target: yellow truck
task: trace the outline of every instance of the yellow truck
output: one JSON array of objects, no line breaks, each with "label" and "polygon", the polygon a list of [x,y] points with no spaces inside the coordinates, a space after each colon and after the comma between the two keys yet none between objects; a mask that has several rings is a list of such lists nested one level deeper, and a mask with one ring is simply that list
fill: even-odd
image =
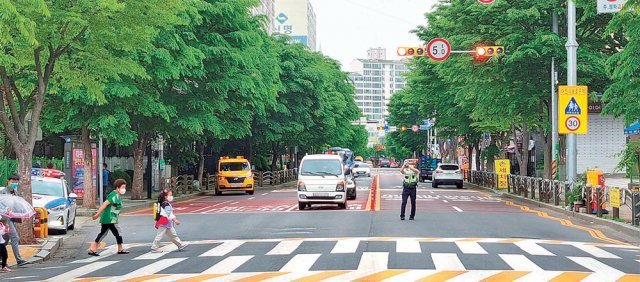
[{"label": "yellow truck", "polygon": [[221,157],[218,163],[218,174],[215,191],[215,194],[219,196],[224,192],[244,192],[251,195],[254,194],[254,180],[253,175],[249,161],[241,156],[235,158]]}]

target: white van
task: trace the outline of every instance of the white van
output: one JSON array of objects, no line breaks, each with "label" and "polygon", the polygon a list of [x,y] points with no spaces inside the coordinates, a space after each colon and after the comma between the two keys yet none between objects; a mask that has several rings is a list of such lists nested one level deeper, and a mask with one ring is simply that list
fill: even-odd
[{"label": "white van", "polygon": [[338,204],[340,209],[346,209],[347,203],[347,176],[351,173],[349,168],[345,167],[340,156],[336,155],[307,155],[302,160],[300,166],[297,185],[299,209],[301,210],[314,204]]}]

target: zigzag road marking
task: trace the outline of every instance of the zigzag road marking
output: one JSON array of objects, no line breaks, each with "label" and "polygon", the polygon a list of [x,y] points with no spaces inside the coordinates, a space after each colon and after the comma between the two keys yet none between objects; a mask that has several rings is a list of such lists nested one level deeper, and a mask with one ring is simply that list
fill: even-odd
[{"label": "zigzag road marking", "polygon": [[[544,271],[515,271],[493,270],[448,270],[444,271],[432,270],[403,270],[392,269],[377,271],[317,271],[295,272],[252,272],[225,274],[148,274],[131,277],[99,277],[106,281],[218,281],[322,281],[382,281],[389,282],[420,281],[462,281],[466,282],[481,281],[596,281],[602,282],[613,281],[638,281],[640,275],[617,275],[613,277],[601,277],[602,273],[586,272]],[[67,280],[68,281],[97,281],[91,278]]]}]

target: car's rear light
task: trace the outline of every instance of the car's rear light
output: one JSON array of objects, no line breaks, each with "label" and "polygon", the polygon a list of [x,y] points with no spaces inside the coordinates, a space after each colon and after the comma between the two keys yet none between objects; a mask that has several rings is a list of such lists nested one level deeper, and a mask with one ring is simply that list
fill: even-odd
[{"label": "car's rear light", "polygon": [[344,181],[340,181],[340,183],[339,181],[336,187],[336,191],[339,192],[343,192],[345,188],[345,184]]},{"label": "car's rear light", "polygon": [[297,190],[300,191],[306,191],[306,187],[304,182],[300,181],[298,181],[297,184]]}]

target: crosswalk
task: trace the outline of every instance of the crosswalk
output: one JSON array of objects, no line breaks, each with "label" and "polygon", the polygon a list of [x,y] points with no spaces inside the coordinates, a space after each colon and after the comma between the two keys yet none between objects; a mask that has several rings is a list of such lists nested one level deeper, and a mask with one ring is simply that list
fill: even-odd
[{"label": "crosswalk", "polygon": [[541,281],[564,276],[575,276],[588,281],[612,281],[640,274],[640,248],[635,246],[549,240],[500,238],[326,238],[288,239],[224,240],[191,241],[187,251],[179,252],[171,245],[164,245],[162,254],[149,252],[150,244],[142,243],[126,245],[132,254],[124,256],[114,254],[112,246],[103,250],[100,257],[82,258],[69,263],[57,273],[51,270],[33,274],[49,281],[165,281],[244,281],[290,281],[303,278],[307,281],[351,281],[413,281],[428,277],[446,277],[460,281],[477,281],[491,277],[514,277],[523,281]]}]

